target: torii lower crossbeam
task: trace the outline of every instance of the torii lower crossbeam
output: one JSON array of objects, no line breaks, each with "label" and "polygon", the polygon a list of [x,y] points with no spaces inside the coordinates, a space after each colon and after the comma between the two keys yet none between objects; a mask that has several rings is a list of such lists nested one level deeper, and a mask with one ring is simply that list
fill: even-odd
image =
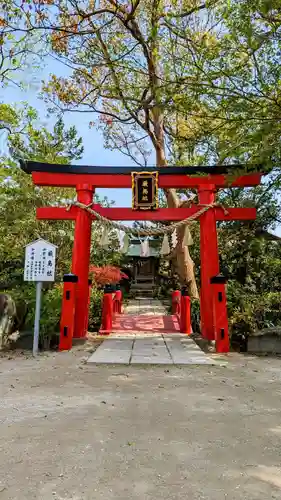
[{"label": "torii lower crossbeam", "polygon": [[[129,208],[122,208],[116,207],[110,208],[106,208],[93,204],[91,208],[108,219],[115,221],[152,221],[180,221],[196,214],[200,209],[201,211],[203,205],[194,205],[189,208],[162,208],[152,213],[149,211],[136,211]],[[76,220],[78,214],[81,209],[76,206],[72,206],[69,210],[64,207],[43,207],[37,208],[37,218],[43,220]],[[215,220],[220,221],[243,220],[251,220],[256,218],[256,208],[228,208],[225,210],[221,207],[214,207]],[[95,215],[88,213],[92,220],[96,220]]]}]

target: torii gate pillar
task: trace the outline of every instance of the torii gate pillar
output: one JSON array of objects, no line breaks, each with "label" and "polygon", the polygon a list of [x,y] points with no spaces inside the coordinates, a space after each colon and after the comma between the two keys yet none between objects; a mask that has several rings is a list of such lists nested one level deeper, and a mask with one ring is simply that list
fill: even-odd
[{"label": "torii gate pillar", "polygon": [[[211,285],[211,278],[219,274],[219,267],[218,246],[216,222],[215,209],[209,209],[200,217],[200,243],[201,265],[201,294],[200,298],[201,304],[200,308],[201,314],[201,328],[203,337],[209,340],[215,340],[215,325],[213,307],[213,289]],[[215,185],[211,184],[207,184],[198,188],[199,203],[208,205],[215,202]]]},{"label": "torii gate pillar", "polygon": [[[74,242],[72,260],[72,273],[78,276],[78,281],[76,290],[75,319],[74,338],[81,338],[85,337],[87,329],[88,313],[89,287],[88,281],[90,258],[91,236],[91,218],[85,210],[79,210],[76,219],[75,225]],[[93,201],[93,195],[94,191],[90,185],[86,184],[79,184],[76,189],[78,201],[87,205],[91,204]]]}]

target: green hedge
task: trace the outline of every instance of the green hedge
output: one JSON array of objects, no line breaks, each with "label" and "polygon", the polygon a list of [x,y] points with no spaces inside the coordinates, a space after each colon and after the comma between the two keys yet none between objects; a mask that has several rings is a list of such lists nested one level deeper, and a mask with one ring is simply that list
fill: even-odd
[{"label": "green hedge", "polygon": [[[41,340],[59,332],[62,302],[63,284],[52,284],[50,287],[43,289],[42,294],[40,328],[40,332]],[[12,296],[16,303],[16,305],[25,301],[28,308],[28,312],[25,323],[22,329],[25,331],[33,331],[35,314],[36,292],[36,288],[35,284],[23,284],[23,285],[4,292]],[[91,295],[89,313],[89,331],[99,331],[101,320],[101,312],[103,291],[93,287],[91,290]]]},{"label": "green hedge", "polygon": [[90,332],[98,332],[100,328],[101,322],[102,306],[103,290],[98,289],[93,286],[91,290],[90,306],[89,311],[89,319],[88,328]]}]

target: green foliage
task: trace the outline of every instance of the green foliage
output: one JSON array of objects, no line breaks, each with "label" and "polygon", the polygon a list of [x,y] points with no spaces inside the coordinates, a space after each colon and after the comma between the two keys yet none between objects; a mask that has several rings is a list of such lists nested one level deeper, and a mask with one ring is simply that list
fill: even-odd
[{"label": "green foliage", "polygon": [[0,165],[1,179],[2,177],[0,208],[0,254],[2,258],[0,265],[0,281],[3,288],[15,286],[22,282],[22,271],[25,245],[31,241],[40,237],[49,240],[58,246],[58,264],[57,271],[59,280],[63,274],[69,271],[71,259],[71,251],[73,240],[73,224],[63,221],[54,221],[50,222],[36,220],[36,208],[40,206],[58,204],[75,195],[71,193],[65,189],[59,189],[51,188],[43,189],[35,187],[32,182],[32,178],[23,172],[19,167],[16,161],[19,156],[26,159],[53,161],[62,163],[81,156],[83,150],[80,138],[77,138],[77,131],[73,128],[65,132],[61,119],[55,126],[53,132],[48,132],[44,127],[37,131],[33,121],[38,118],[31,110],[27,110],[30,120],[26,127],[24,136],[14,131],[8,136],[8,144],[10,148],[10,156],[4,159]]},{"label": "green foliage", "polygon": [[38,130],[31,121],[26,130],[27,135],[17,134],[11,134],[9,138],[9,147],[12,158],[16,160],[21,159],[25,159],[48,162],[67,163],[73,158],[78,159],[82,157],[83,151],[82,138],[78,138],[76,128],[73,126],[66,131],[61,117],[55,124],[52,132],[43,127]]},{"label": "green foliage", "polygon": [[16,111],[12,106],[2,103],[0,105],[0,130],[2,130],[6,128],[10,131],[10,127],[14,127],[18,125],[19,121],[18,119],[18,115]]},{"label": "green foliage", "polygon": [[[66,201],[74,199],[75,191],[57,188],[38,188],[33,185],[31,176],[24,173],[16,163],[19,158],[60,163],[69,163],[73,160],[81,157],[83,150],[82,140],[78,137],[75,127],[66,130],[61,118],[55,125],[52,131],[40,126],[37,122],[38,118],[31,108],[25,108],[24,117],[28,116],[27,122],[22,121],[23,114],[14,108],[8,106],[5,120],[11,131],[8,137],[10,156],[5,158],[0,166],[2,176],[0,206],[0,276],[1,290],[11,294],[15,300],[24,299],[28,304],[28,313],[26,328],[33,329],[35,302],[35,286],[23,282],[24,249],[25,245],[40,237],[50,241],[58,246],[56,272],[56,280],[58,284],[48,286],[43,290],[41,324],[41,336],[45,337],[58,331],[61,308],[61,299],[62,291],[60,283],[64,274],[70,272],[74,234],[74,224],[70,221],[40,221],[36,219],[36,208],[40,206],[57,205],[65,205]],[[100,237],[102,229],[98,224],[93,224],[92,238],[91,261],[98,265],[106,263],[119,264],[120,256],[117,250],[117,239],[115,230],[110,235],[110,245],[108,251],[102,250],[98,247],[97,241]],[[92,292],[90,323],[97,331],[100,318],[100,300],[101,292],[96,290]],[[110,202],[106,199],[101,201],[96,195],[96,202],[110,206]],[[24,134],[18,131],[17,126],[24,126]]]},{"label": "green foliage", "polygon": [[[40,332],[42,339],[46,338],[49,335],[59,332],[59,328],[61,313],[62,296],[63,292],[63,287],[61,284],[57,284],[42,292],[42,299],[41,313],[40,328]],[[30,328],[33,327],[34,316],[29,313],[29,324]],[[33,314],[33,308],[32,311]]]},{"label": "green foliage", "polygon": [[281,325],[281,313],[280,309],[281,297],[281,291],[272,292],[270,291],[265,291],[262,293],[258,293],[247,286],[243,286],[235,281],[230,280],[228,286],[227,292],[228,299],[229,321],[230,329],[233,336],[237,338],[249,335],[260,329]]},{"label": "green foliage", "polygon": [[274,325],[281,324],[281,248],[280,241],[269,241],[258,231],[253,228],[247,230],[243,227],[239,237],[234,232],[232,240],[229,235],[222,234],[220,243],[221,251],[221,265],[229,276],[228,293],[228,303],[231,329],[233,334],[250,334],[259,329]]},{"label": "green foliage", "polygon": [[[62,292],[62,285],[58,284],[51,284],[42,290],[41,305],[40,330],[40,344],[43,345],[45,339],[58,333],[59,331],[59,325],[61,312]],[[16,304],[22,303],[24,301],[27,306],[28,310],[27,316],[23,328],[24,331],[33,331],[36,297],[36,288],[34,284],[31,284],[22,282],[20,284],[8,289],[0,291],[12,296]]]},{"label": "green foliage", "polygon": [[89,313],[89,325],[88,327],[90,332],[96,332],[99,330],[101,322],[102,305],[103,291],[93,286],[91,290],[90,304]]},{"label": "green foliage", "polygon": [[[197,86],[188,90],[188,96],[184,93],[177,95],[178,108],[175,117],[175,123],[171,122],[172,130],[178,133],[173,138],[174,153],[179,161],[185,161],[191,164],[198,163],[208,164],[217,163],[253,164],[260,165],[263,171],[270,171],[272,167],[279,165],[281,157],[280,126],[281,69],[280,64],[281,36],[281,22],[279,2],[236,0],[213,2],[208,11],[216,17],[215,29],[207,34],[214,36],[213,45],[215,52],[209,48],[201,57],[197,46],[193,48],[196,68],[195,73],[198,79]],[[184,29],[178,22],[179,37],[184,38]],[[191,101],[195,103],[192,110]]]},{"label": "green foliage", "polygon": [[166,161],[168,155],[180,162],[197,163],[226,163],[261,164],[266,171],[279,164],[280,154],[281,24],[279,2],[263,0],[213,0],[209,2],[186,1],[174,2],[140,0],[130,3],[111,0],[100,9],[97,2],[87,1],[80,5],[63,0],[59,2],[45,1],[38,4],[36,0],[20,3],[11,0],[3,5],[3,14],[0,18],[0,33],[3,49],[10,60],[20,46],[26,55],[31,44],[39,45],[68,67],[67,76],[52,75],[43,85],[43,90],[54,108],[91,112],[98,115],[99,121],[89,123],[103,129],[106,147],[121,150],[141,164],[147,163],[151,148],[158,154],[157,161]]},{"label": "green foliage", "polygon": [[[36,34],[31,41],[26,35],[26,28],[30,27],[30,23],[24,22],[22,12],[23,3],[11,0],[7,0],[1,4],[0,19],[0,81],[1,87],[14,83],[18,86],[22,84],[21,79],[23,71],[28,69],[31,75],[33,70],[37,66],[40,59],[42,46],[40,43],[40,35]],[[31,1],[27,1],[25,5],[30,5]],[[17,26],[16,30],[13,29],[13,25]]]}]

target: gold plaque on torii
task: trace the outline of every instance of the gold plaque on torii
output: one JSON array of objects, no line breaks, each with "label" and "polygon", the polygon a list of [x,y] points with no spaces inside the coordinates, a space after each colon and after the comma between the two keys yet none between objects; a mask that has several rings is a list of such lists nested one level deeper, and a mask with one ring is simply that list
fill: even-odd
[{"label": "gold plaque on torii", "polygon": [[133,210],[154,210],[158,209],[158,172],[132,172],[132,206]]}]

